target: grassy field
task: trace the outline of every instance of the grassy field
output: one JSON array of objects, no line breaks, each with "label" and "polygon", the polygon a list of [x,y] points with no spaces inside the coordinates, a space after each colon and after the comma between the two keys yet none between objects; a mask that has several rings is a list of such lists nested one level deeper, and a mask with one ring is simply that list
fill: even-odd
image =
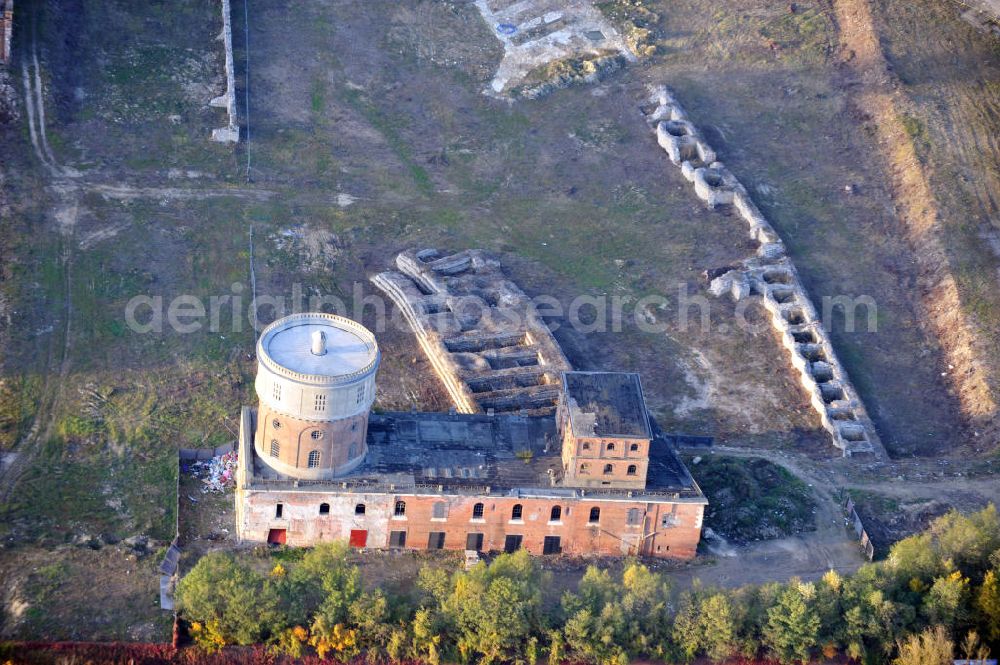
[{"label": "grassy field", "polygon": [[[865,136],[847,120],[834,57],[835,27],[822,2],[799,2],[797,11],[755,0],[712,6],[683,0],[662,8],[657,53],[596,85],[571,87],[537,100],[510,104],[480,94],[501,55],[500,45],[468,2],[250,3],[251,184],[244,181],[247,145],[223,146],[206,141],[224,117],[206,103],[222,90],[220,19],[215,2],[136,3],[77,0],[63,3],[19,2],[15,72],[36,43],[44,81],[48,136],[58,162],[84,173],[78,180],[56,179],[35,159],[25,122],[0,127],[6,200],[0,202],[3,301],[6,311],[0,391],[0,448],[24,454],[24,473],[0,510],[0,571],[8,578],[0,634],[21,636],[138,638],[122,622],[68,629],[94,580],[122,579],[119,548],[83,549],[70,543],[143,534],[162,542],[172,538],[176,448],[219,445],[235,438],[239,405],[253,402],[253,333],[246,319],[223,307],[220,329],[139,334],[125,325],[124,310],[132,296],[249,296],[249,233],[253,229],[258,293],[270,296],[371,294],[367,276],[389,266],[396,252],[414,245],[495,250],[522,289],[569,302],[579,294],[632,298],[661,293],[669,302],[650,314],[668,325],[666,334],[648,335],[627,320],[622,333],[557,330],[556,335],[576,368],[638,370],[654,413],[669,431],[711,434],[729,444],[833,454],[772,333],[737,329],[729,303],[713,300],[709,329],[680,325],[681,291],[706,296],[702,271],[738,261],[753,251],[741,219],[703,208],[657,147],[639,112],[647,83],[668,83],[784,236],[812,296],[873,293],[879,301],[878,333],[834,333],[834,341],[892,453],[932,455],[966,450],[957,405],[940,378],[940,351],[917,324],[906,248],[890,226],[891,206]],[[377,409],[446,409],[448,404],[410,334],[393,330],[378,333],[383,354]],[[166,625],[149,598],[155,583],[145,558],[129,573],[142,581],[105,599],[107,614],[128,615],[151,634]],[[75,600],[43,622],[58,597]],[[237,29],[237,63],[246,63],[246,45]]]}]

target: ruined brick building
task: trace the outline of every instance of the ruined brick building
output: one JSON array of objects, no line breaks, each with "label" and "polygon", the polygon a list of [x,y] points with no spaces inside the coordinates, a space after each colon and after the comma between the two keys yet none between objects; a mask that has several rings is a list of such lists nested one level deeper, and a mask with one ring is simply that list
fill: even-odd
[{"label": "ruined brick building", "polygon": [[236,496],[237,531],[241,541],[307,545],[340,538],[357,547],[511,551],[522,548],[536,554],[637,554],[656,557],[692,558],[699,542],[706,499],[647,411],[638,374],[563,371],[557,410],[549,414],[491,413],[371,413],[380,356],[375,338],[366,328],[348,319],[329,314],[297,314],[276,321],[263,331],[258,344],[257,409],[246,407],[242,411]]}]

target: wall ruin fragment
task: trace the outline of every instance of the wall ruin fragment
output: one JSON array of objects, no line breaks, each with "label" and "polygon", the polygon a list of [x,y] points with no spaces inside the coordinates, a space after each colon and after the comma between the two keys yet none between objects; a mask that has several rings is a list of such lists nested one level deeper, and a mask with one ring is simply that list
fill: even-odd
[{"label": "wall ruin fragment", "polygon": [[744,261],[740,267],[726,271],[711,281],[710,290],[716,296],[730,295],[737,300],[757,296],[769,314],[772,326],[778,333],[813,407],[834,444],[846,456],[865,453],[885,456],[884,448],[862,402],[834,351],[830,338],[804,288],[781,238],[754,203],[743,185],[721,162],[678,102],[664,85],[652,88],[646,115],[659,143],[674,164],[680,166],[683,176],[694,185],[695,194],[711,208],[730,205],[748,223],[750,237],[758,243],[756,255]]},{"label": "wall ruin fragment", "polygon": [[231,13],[231,5],[230,0],[221,0],[223,27],[220,37],[224,46],[224,53],[226,89],[222,95],[214,98],[208,103],[211,107],[226,108],[228,122],[226,126],[212,130],[211,140],[224,143],[238,143],[240,134],[237,119],[235,75],[233,51]]},{"label": "wall ruin fragment", "polygon": [[518,286],[504,277],[499,261],[479,250],[467,250],[443,257],[434,249],[401,252],[396,259],[398,271],[387,271],[374,276],[371,281],[391,298],[403,314],[460,413],[520,411],[543,413],[554,410],[559,395],[561,372],[573,370],[547,326],[532,309],[528,298]]}]

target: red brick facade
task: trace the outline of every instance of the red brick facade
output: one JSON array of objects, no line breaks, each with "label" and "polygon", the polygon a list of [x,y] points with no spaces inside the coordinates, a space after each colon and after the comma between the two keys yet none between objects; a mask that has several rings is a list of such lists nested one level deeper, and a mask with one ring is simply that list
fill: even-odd
[{"label": "red brick facade", "polygon": [[[413,549],[479,549],[483,551],[501,551],[512,546],[507,537],[520,537],[519,546],[534,554],[561,553],[576,555],[639,555],[663,558],[693,559],[699,541],[704,507],[704,501],[639,500],[603,497],[563,497],[455,496],[427,494],[341,493],[301,488],[245,491],[242,503],[237,499],[238,526],[243,540],[265,542],[279,530],[285,544],[300,546],[341,539],[376,548],[401,547]],[[469,534],[481,534],[481,542],[469,542]],[[515,506],[520,506],[520,519],[515,518]],[[396,515],[399,502],[404,506],[401,515]],[[554,509],[558,510],[558,519],[552,519]]]}]

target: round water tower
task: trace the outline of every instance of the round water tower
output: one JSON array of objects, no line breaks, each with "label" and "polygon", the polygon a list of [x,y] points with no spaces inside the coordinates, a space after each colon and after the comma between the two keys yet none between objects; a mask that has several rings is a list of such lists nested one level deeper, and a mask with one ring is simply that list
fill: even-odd
[{"label": "round water tower", "polygon": [[258,369],[255,383],[259,404],[254,445],[260,459],[280,474],[301,479],[329,479],[349,473],[360,465],[365,458],[368,415],[375,398],[375,376],[381,358],[374,335],[363,326],[347,318],[324,313],[302,313],[285,317],[270,324],[262,333],[257,345]]}]

